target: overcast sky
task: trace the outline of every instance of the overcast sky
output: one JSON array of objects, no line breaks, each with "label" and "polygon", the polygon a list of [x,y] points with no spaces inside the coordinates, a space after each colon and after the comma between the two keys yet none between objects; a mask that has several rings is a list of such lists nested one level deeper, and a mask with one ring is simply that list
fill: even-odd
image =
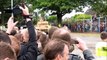
[{"label": "overcast sky", "polygon": [[73,16],[77,14],[83,14],[90,8],[86,7],[82,10],[85,12],[77,12],[74,10],[70,13],[65,14],[62,18],[63,19],[67,18],[71,18]]}]

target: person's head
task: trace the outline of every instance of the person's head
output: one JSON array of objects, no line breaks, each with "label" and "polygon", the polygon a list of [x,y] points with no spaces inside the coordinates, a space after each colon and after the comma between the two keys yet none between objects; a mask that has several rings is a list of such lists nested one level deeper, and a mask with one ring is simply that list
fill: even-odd
[{"label": "person's head", "polygon": [[[23,42],[25,42],[25,43],[29,41],[29,34],[28,29],[22,29],[21,31],[20,29],[20,34],[21,32]],[[38,34],[36,29],[35,32],[36,34],[37,32],[36,36]],[[37,37],[36,40],[38,39]]]},{"label": "person's head", "polygon": [[68,46],[69,46],[67,42],[63,40],[57,39],[53,39],[55,40],[50,40],[46,45],[44,49],[44,55],[46,60],[68,60],[69,49]]},{"label": "person's head", "polygon": [[107,32],[101,32],[101,35],[100,36],[102,40],[107,42]]},{"label": "person's head", "polygon": [[18,40],[21,44],[23,41],[22,34],[20,33],[18,33],[14,35]]},{"label": "person's head", "polygon": [[23,42],[28,42],[29,38],[29,34],[27,29],[23,29],[22,31],[21,29],[22,39],[23,37]]},{"label": "person's head", "polygon": [[16,55],[14,51],[10,46],[10,45],[4,42],[0,42],[0,60],[17,60],[16,57]]},{"label": "person's head", "polygon": [[42,51],[44,47],[48,40],[48,37],[46,33],[41,31],[37,31],[37,36],[36,34],[37,39],[38,47],[40,51]]},{"label": "person's head", "polygon": [[62,28],[67,29],[65,30],[69,30],[69,29],[65,24]]},{"label": "person's head", "polygon": [[7,44],[11,44],[11,41],[8,35],[9,34],[4,33],[6,32],[0,31],[0,42],[3,41],[1,42],[6,42]]},{"label": "person's head", "polygon": [[78,44],[78,41],[74,38],[73,34],[72,36],[70,30],[63,27],[64,28],[60,28],[56,30],[53,34],[51,39],[58,38],[63,40],[67,42],[69,42],[67,43],[71,45],[70,46],[69,50],[71,53],[74,49],[74,45],[72,44]]},{"label": "person's head", "polygon": [[75,40],[72,39],[71,32],[69,30],[62,28],[57,29],[54,33],[53,32],[52,39],[57,38],[61,39],[66,41],[71,45],[75,43]]},{"label": "person's head", "polygon": [[58,29],[59,28],[55,26],[51,26],[51,27],[48,31],[49,38],[51,38],[51,37],[54,32],[54,31]]},{"label": "person's head", "polygon": [[17,38],[13,36],[9,36],[11,40],[11,46],[14,50],[17,56],[18,56],[20,49],[20,43]]}]

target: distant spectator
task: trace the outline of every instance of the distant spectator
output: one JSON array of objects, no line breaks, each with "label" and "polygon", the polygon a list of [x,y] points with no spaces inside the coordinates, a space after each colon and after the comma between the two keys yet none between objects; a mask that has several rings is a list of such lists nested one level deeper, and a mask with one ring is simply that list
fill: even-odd
[{"label": "distant spectator", "polygon": [[103,41],[107,42],[107,32],[101,32],[101,35],[100,36]]},{"label": "distant spectator", "polygon": [[107,60],[107,32],[101,32],[100,36],[102,40],[102,42],[100,42],[96,43],[96,54],[97,58],[96,56],[97,60]]}]

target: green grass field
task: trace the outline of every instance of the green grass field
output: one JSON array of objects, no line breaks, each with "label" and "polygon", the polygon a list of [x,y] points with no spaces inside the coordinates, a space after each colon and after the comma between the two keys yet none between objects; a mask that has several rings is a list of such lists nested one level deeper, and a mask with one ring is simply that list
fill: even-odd
[{"label": "green grass field", "polygon": [[100,37],[100,33],[94,33],[90,32],[92,33],[70,33],[73,35],[77,36],[88,37],[86,36],[91,37]]}]

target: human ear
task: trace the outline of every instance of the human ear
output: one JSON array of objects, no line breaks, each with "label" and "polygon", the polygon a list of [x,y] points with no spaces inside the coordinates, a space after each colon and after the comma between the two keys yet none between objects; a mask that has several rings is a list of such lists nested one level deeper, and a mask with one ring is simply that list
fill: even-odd
[{"label": "human ear", "polygon": [[60,54],[58,54],[56,58],[58,59],[56,60],[62,60],[62,55]]}]

